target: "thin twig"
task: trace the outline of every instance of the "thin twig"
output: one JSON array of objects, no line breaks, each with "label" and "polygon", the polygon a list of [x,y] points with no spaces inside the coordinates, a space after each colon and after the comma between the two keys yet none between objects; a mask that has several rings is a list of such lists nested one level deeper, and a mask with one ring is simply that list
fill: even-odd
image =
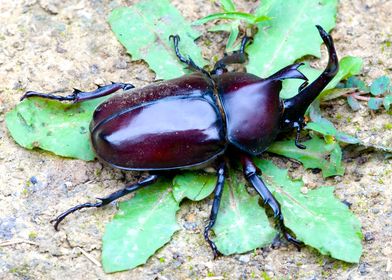
[{"label": "thin twig", "polygon": [[23,243],[33,245],[38,246],[38,243],[28,240],[20,239],[19,239],[15,239],[13,240],[2,242],[0,243],[0,247],[3,247],[10,246]]},{"label": "thin twig", "polygon": [[83,255],[93,263],[99,267],[101,267],[101,265],[99,261],[95,259],[92,255],[86,252],[86,251],[79,247],[77,247]]}]

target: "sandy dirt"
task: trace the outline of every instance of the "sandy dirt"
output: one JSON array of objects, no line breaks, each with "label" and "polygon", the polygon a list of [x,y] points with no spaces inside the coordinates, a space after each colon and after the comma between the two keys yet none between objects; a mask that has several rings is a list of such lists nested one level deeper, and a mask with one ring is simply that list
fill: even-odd
[{"label": "sandy dirt", "polygon": [[[351,265],[322,256],[313,249],[305,248],[299,252],[292,246],[258,249],[251,253],[214,259],[201,233],[209,214],[211,199],[196,203],[184,203],[178,217],[181,230],[175,234],[171,242],[149,259],[148,263],[131,271],[107,275],[101,267],[86,257],[85,251],[94,259],[99,260],[104,226],[115,214],[115,205],[96,211],[86,211],[73,215],[72,221],[64,224],[61,231],[56,232],[49,222],[55,215],[75,204],[110,193],[132,179],[132,174],[126,174],[103,166],[98,162],[86,162],[61,158],[46,152],[25,150],[13,142],[5,127],[4,114],[13,108],[26,90],[48,91],[74,88],[93,89],[94,83],[103,84],[112,81],[130,82],[139,87],[154,81],[154,75],[143,62],[133,62],[111,32],[105,20],[110,9],[135,1],[77,0],[66,1],[54,0],[0,0],[0,242],[11,241],[11,246],[0,246],[0,279],[204,279],[285,279],[392,279],[392,170],[391,159],[385,159],[383,153],[367,151],[356,148],[345,149],[344,156],[347,174],[324,181],[319,174],[314,174],[287,160],[279,159],[280,165],[290,169],[293,177],[302,177],[307,185],[334,185],[338,198],[352,203],[351,209],[361,221],[365,238],[363,242],[364,252],[359,264]],[[380,75],[392,75],[392,26],[390,16],[392,9],[392,0],[373,0],[364,1],[346,0],[340,2],[336,28],[333,32],[339,56],[354,55],[363,58],[365,64],[362,76],[368,82]],[[365,107],[358,112],[352,112],[341,98],[323,106],[323,112],[343,131],[353,134],[368,143],[392,146],[391,116],[384,111],[371,114]],[[174,2],[188,20],[192,21],[219,9],[211,0]],[[221,52],[225,36],[208,34],[202,26],[203,37],[198,41],[206,58],[213,57],[213,50],[203,42],[215,40]],[[255,2],[239,1],[242,8],[255,6]],[[325,59],[315,63],[321,66]]]}]

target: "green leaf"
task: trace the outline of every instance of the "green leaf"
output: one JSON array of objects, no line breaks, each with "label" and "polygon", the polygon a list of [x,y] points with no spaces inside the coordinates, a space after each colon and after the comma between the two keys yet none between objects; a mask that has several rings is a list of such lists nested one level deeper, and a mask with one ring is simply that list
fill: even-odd
[{"label": "green leaf", "polygon": [[172,41],[169,41],[169,36],[177,34],[181,37],[180,46],[179,46],[181,53],[192,58],[197,65],[201,67],[205,65],[205,61],[202,58],[200,50],[194,42],[197,37],[199,37],[199,33],[193,30],[176,8],[166,0],[144,0],[130,7],[123,7],[113,10],[110,15],[108,20],[114,33],[119,41],[124,45],[133,60],[143,59],[148,63],[150,68],[156,73],[158,79],[169,79],[178,77],[188,72],[186,69],[187,65],[179,61],[175,54]]},{"label": "green leaf", "polygon": [[384,93],[388,90],[390,82],[390,81],[389,77],[386,76],[382,76],[373,81],[373,82],[371,85],[370,90],[371,94],[376,96]]},{"label": "green leaf", "polygon": [[306,128],[306,129],[310,129],[314,131],[316,131],[324,135],[333,136],[335,136],[337,131],[333,124],[328,120],[324,118],[323,118],[316,122],[311,122],[307,123]]},{"label": "green leaf", "polygon": [[102,261],[104,270],[108,273],[131,269],[146,262],[149,257],[158,249],[168,242],[175,231],[179,229],[176,220],[176,213],[179,208],[178,203],[174,198],[170,190],[168,182],[162,181],[139,191],[132,199],[119,204],[119,210],[111,222],[107,224],[103,238]]},{"label": "green leaf", "polygon": [[325,143],[325,141],[315,136],[310,140],[301,143],[306,146],[306,149],[300,149],[295,146],[294,140],[280,141],[275,142],[268,148],[268,152],[270,152],[298,160],[303,163],[305,169],[312,168],[318,168],[322,170],[323,177],[326,177],[344,174],[344,168],[341,161],[342,153],[339,144],[335,142],[330,144]]},{"label": "green leaf", "polygon": [[390,105],[392,104],[392,95],[388,95],[384,97],[383,101],[383,105],[387,111],[390,109]]},{"label": "green leaf", "polygon": [[362,68],[363,62],[361,58],[349,56],[347,56],[342,58],[339,62],[339,70],[335,77],[333,79],[319,96],[318,98],[324,100],[332,93],[333,93],[333,88],[335,88],[338,83],[342,80],[344,80],[351,76],[359,74]]},{"label": "green leaf", "polygon": [[356,88],[360,89],[360,90],[365,92],[369,92],[370,89],[369,88],[364,82],[355,76],[352,76],[348,78],[345,86],[347,88]]},{"label": "green leaf", "polygon": [[181,202],[185,198],[187,198],[194,201],[198,201],[203,199],[210,195],[213,191],[215,187],[216,181],[216,174],[210,174],[191,172],[187,172],[182,174],[175,176],[173,180],[173,195],[177,202]]},{"label": "green leaf", "polygon": [[200,25],[208,22],[214,20],[222,19],[231,20],[242,20],[251,24],[256,24],[256,23],[265,21],[270,19],[270,18],[266,16],[262,16],[258,17],[254,15],[248,13],[240,12],[224,12],[222,13],[217,13],[211,14],[198,20],[194,22],[193,21],[193,25]]},{"label": "green leaf", "polygon": [[[342,58],[339,62],[339,70],[337,74],[334,79],[330,82],[319,96],[318,98],[326,100],[330,96],[328,95],[335,94],[333,90],[340,81],[346,79],[347,77],[359,74],[363,63],[362,59],[355,57],[347,56]],[[304,81],[293,79],[289,79],[284,81],[283,82],[283,86],[280,97],[285,98],[289,98],[296,95],[299,87]],[[309,79],[309,82],[313,82],[323,71],[318,69],[312,68],[307,62],[302,66],[298,69]]]},{"label": "green leaf", "polygon": [[216,223],[213,229],[215,236],[213,239],[216,244],[218,249],[222,254],[227,255],[238,253],[242,253],[270,244],[277,233],[270,225],[264,210],[258,204],[259,197],[249,195],[243,183],[238,179],[238,175],[234,171],[230,170],[228,179],[226,180],[219,212]]},{"label": "green leaf", "polygon": [[235,4],[230,0],[220,0],[220,4],[221,4],[225,12],[234,12],[236,9]]},{"label": "green leaf", "polygon": [[247,72],[255,74],[262,77],[266,77],[306,55],[320,56],[320,46],[322,40],[315,26],[316,24],[320,25],[327,31],[332,29],[335,24],[335,20],[337,0],[327,0],[315,1],[303,0],[299,1],[293,0],[282,1],[276,0],[268,0],[263,2],[259,9],[266,10],[263,6],[270,7],[268,16],[272,19],[266,23],[262,23],[258,24],[259,32],[255,35],[253,43],[246,49],[249,56],[249,63],[247,67]]},{"label": "green leaf", "polygon": [[226,45],[226,52],[227,50],[229,52],[234,51],[234,45],[237,38],[239,34],[239,28],[240,22],[238,21],[234,21],[231,26],[230,34]]},{"label": "green leaf", "polygon": [[322,117],[319,105],[320,105],[317,99],[310,107],[309,112],[312,122],[307,123],[305,128],[313,130],[318,132],[324,135],[327,141],[328,138],[332,142],[334,141],[332,137],[336,138],[338,141],[350,144],[356,144],[361,142],[358,139],[345,133],[338,131],[335,127],[332,122]]},{"label": "green leaf", "polygon": [[232,28],[232,23],[228,23],[226,24],[221,24],[215,25],[208,29],[209,32],[220,32],[222,31],[227,32],[231,32]]},{"label": "green leaf", "polygon": [[383,102],[382,98],[375,98],[371,97],[368,102],[368,107],[372,110],[376,110],[380,109],[381,106]]},{"label": "green leaf", "polygon": [[6,125],[11,135],[18,144],[28,149],[40,148],[54,153],[61,156],[81,159],[84,160],[93,160],[95,155],[90,144],[90,138],[89,125],[95,108],[108,97],[101,98],[76,104],[67,104],[56,101],[37,98],[29,98],[20,103],[6,115]]},{"label": "green leaf", "polygon": [[234,21],[228,24],[221,24],[214,26],[207,31],[214,32],[224,31],[230,33],[227,41],[226,48],[226,52],[230,52],[235,51],[235,47],[234,45],[237,38],[239,34],[239,31],[240,21]]},{"label": "green leaf", "polygon": [[302,181],[292,181],[288,176],[287,170],[280,169],[268,161],[257,159],[256,164],[263,172],[263,176],[269,188],[273,193],[281,206],[283,215],[285,219],[285,225],[293,231],[298,239],[315,248],[321,253],[325,255],[329,255],[337,259],[352,263],[358,263],[362,252],[361,240],[362,240],[361,226],[357,218],[351,213],[346,205],[342,203],[333,196],[333,187],[321,187],[314,190],[310,190],[305,194],[301,193]]},{"label": "green leaf", "polygon": [[357,111],[361,108],[360,104],[354,97],[350,96],[348,96],[347,99],[347,101],[349,105],[353,111]]}]

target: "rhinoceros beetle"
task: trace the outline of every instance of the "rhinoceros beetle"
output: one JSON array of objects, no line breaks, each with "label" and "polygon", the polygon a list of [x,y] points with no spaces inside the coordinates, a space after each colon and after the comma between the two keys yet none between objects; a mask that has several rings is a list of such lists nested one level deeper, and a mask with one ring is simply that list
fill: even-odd
[{"label": "rhinoceros beetle", "polygon": [[[152,184],[167,170],[194,168],[202,168],[213,164],[217,169],[217,179],[209,222],[203,235],[217,257],[218,251],[214,243],[208,235],[216,220],[223,190],[227,166],[227,156],[238,159],[241,163],[245,177],[273,212],[277,227],[286,240],[298,246],[302,243],[293,237],[285,226],[279,203],[268,189],[260,176],[260,172],[252,160],[251,156],[257,156],[264,152],[279,134],[294,128],[296,132],[295,145],[301,149],[306,148],[299,143],[300,130],[304,127],[304,114],[308,107],[338,72],[338,60],[331,36],[319,26],[316,26],[328,50],[329,60],[327,67],[317,79],[309,84],[306,77],[298,70],[302,63],[291,64],[265,79],[244,72],[228,72],[226,65],[246,62],[246,56],[244,50],[249,38],[244,37],[240,50],[225,56],[215,64],[213,70],[209,72],[196,65],[192,59],[182,56],[178,49],[179,36],[171,36],[177,58],[195,71],[191,74],[170,80],[158,82],[140,89],[133,89],[133,85],[124,83],[114,83],[100,87],[94,91],[86,92],[75,90],[70,96],[60,96],[29,91],[22,98],[36,97],[77,102],[96,98],[111,94],[121,89],[128,91],[123,94],[113,96],[96,108],[90,127],[92,145],[98,158],[112,167],[127,170],[148,171],[150,175],[146,178],[125,187],[93,203],[86,203],[74,206],[53,220],[55,229],[66,216],[80,209],[94,207],[98,208],[132,192]],[[279,97],[283,79],[299,79],[304,80],[296,96],[283,100]]]}]

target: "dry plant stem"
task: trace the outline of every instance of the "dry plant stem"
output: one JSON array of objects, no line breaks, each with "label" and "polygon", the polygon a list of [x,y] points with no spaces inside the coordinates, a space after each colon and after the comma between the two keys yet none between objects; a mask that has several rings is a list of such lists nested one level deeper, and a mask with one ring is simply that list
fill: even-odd
[{"label": "dry plant stem", "polygon": [[[355,92],[345,94],[344,96],[347,97],[351,96],[352,97],[358,100],[365,101],[369,101],[371,97],[367,96],[360,96],[363,95],[368,94],[368,93],[361,91],[353,91]],[[376,97],[372,97],[379,100],[381,100],[384,98]]]}]

